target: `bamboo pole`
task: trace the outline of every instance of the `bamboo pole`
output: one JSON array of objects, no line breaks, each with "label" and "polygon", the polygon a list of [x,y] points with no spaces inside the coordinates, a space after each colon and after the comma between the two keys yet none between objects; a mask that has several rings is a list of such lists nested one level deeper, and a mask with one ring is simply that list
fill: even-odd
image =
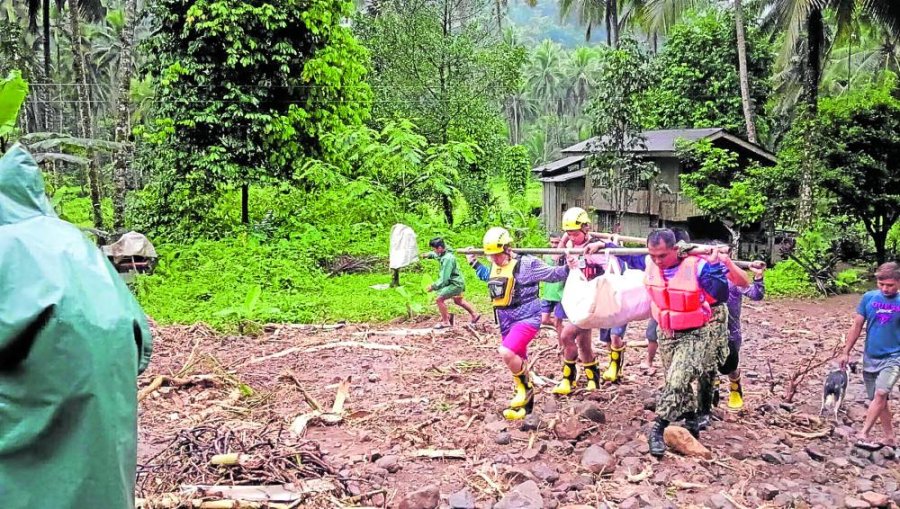
[{"label": "bamboo pole", "polygon": [[[578,248],[567,249],[561,248],[513,248],[512,251],[518,254],[543,255],[580,255],[584,254],[584,248]],[[644,255],[649,254],[648,248],[607,248],[598,250],[595,254],[618,255]],[[766,268],[765,262],[759,261],[747,261],[735,260],[734,262],[739,268],[747,269],[754,265],[758,266],[761,268]],[[455,254],[468,255],[484,255],[484,249],[472,248],[470,249],[461,249],[455,250]],[[700,245],[691,251],[692,254],[709,254],[714,247]]]}]

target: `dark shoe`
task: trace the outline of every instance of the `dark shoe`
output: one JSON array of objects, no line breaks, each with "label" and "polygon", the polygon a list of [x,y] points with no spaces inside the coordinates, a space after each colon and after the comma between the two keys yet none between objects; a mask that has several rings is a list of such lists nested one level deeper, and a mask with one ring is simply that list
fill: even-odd
[{"label": "dark shoe", "polygon": [[697,426],[699,431],[705,431],[710,426],[711,420],[711,415],[705,413],[700,415],[697,419]]},{"label": "dark shoe", "polygon": [[685,416],[684,426],[695,439],[699,439],[700,431],[701,431],[698,417],[694,414],[689,414]]},{"label": "dark shoe", "polygon": [[664,430],[668,425],[668,421],[658,418],[653,422],[648,439],[649,450],[650,454],[656,457],[662,457],[665,453],[667,448],[664,439]]}]

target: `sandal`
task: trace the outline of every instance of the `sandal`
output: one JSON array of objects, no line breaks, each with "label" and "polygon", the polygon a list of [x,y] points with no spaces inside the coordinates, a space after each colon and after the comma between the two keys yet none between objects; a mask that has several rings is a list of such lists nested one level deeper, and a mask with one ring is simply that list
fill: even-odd
[{"label": "sandal", "polygon": [[869,451],[877,451],[883,448],[884,444],[874,441],[859,439],[857,439],[853,446]]},{"label": "sandal", "polygon": [[483,315],[479,314],[477,315],[471,319],[470,323],[473,325],[477,324],[478,322],[482,317],[482,316]]},{"label": "sandal", "polygon": [[452,328],[450,324],[440,323],[439,323],[431,327],[435,330],[439,330]]}]

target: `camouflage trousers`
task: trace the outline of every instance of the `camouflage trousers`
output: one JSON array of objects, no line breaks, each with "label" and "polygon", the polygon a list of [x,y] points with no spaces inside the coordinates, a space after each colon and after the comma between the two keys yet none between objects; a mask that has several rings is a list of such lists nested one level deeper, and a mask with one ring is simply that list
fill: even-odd
[{"label": "camouflage trousers", "polygon": [[714,393],[718,390],[716,383],[719,369],[725,362],[729,354],[728,341],[728,328],[727,324],[729,315],[726,305],[721,305],[713,309],[714,313],[712,319],[708,325],[712,332],[706,360],[706,364],[710,366],[707,372],[698,379],[697,391],[698,409],[701,413],[709,413],[712,408]]},{"label": "camouflage trousers", "polygon": [[714,309],[713,319],[705,326],[699,329],[683,333],[676,333],[675,337],[667,337],[664,333],[659,336],[660,356],[666,369],[665,384],[659,396],[657,406],[657,416],[668,421],[680,420],[684,415],[698,412],[698,398],[694,386],[695,381],[704,394],[710,393],[713,378],[710,376],[726,358],[728,353],[727,340],[727,311],[723,305]]}]

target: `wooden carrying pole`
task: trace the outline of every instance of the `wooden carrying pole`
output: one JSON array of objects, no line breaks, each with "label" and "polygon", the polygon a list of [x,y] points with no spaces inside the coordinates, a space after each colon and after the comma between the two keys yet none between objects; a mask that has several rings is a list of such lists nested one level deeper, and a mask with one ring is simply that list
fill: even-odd
[{"label": "wooden carrying pole", "polygon": [[[584,254],[584,248],[578,248],[569,249],[559,248],[513,248],[512,251],[518,254],[543,255],[579,255]],[[595,254],[618,255],[645,255],[649,253],[648,248],[605,248],[597,251]],[[468,255],[484,255],[484,249],[471,248],[473,249],[461,249],[455,250],[455,254]],[[752,262],[735,260],[735,265],[744,269],[750,268],[751,264],[761,265],[765,269],[765,263],[761,261]],[[709,254],[714,247],[708,246],[698,246],[691,252],[694,254]]]}]

